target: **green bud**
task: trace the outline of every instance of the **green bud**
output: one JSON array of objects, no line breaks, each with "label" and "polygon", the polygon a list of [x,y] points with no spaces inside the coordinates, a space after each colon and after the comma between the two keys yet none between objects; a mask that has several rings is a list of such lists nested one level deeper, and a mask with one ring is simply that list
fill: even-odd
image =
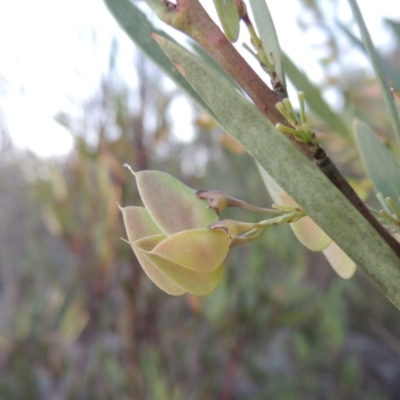
[{"label": "green bud", "polygon": [[220,21],[226,36],[229,41],[234,42],[238,39],[239,32],[240,28],[240,19],[239,10],[235,0],[214,0],[214,4]]}]

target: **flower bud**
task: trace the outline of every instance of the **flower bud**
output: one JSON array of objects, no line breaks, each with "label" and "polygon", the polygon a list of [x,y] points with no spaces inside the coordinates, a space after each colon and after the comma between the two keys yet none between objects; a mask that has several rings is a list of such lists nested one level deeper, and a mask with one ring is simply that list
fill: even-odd
[{"label": "flower bud", "polygon": [[239,10],[235,0],[214,0],[214,4],[220,21],[226,36],[229,41],[234,42],[238,39],[239,32],[240,28],[240,19]]}]

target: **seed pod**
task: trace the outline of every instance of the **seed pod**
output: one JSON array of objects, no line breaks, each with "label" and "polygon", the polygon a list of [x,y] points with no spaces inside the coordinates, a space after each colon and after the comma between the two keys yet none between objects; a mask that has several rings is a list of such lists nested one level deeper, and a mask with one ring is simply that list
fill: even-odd
[{"label": "seed pod", "polygon": [[217,213],[207,207],[207,203],[201,200],[196,197],[196,191],[190,188],[169,174],[158,171],[140,171],[135,173],[136,180],[140,195],[145,207],[158,227],[167,235],[171,235],[178,232],[191,229],[203,228],[217,221],[218,217]]},{"label": "seed pod", "polygon": [[126,207],[121,209],[128,239],[137,258],[143,269],[148,276],[156,285],[167,293],[173,295],[181,295],[185,293],[201,296],[207,294],[215,288],[220,280],[224,269],[223,263],[229,251],[231,239],[225,231],[208,229],[207,227],[218,220],[216,212],[208,208],[207,202],[201,200],[196,197],[196,192],[168,174],[157,171],[142,171],[134,173],[140,194],[145,207]]}]

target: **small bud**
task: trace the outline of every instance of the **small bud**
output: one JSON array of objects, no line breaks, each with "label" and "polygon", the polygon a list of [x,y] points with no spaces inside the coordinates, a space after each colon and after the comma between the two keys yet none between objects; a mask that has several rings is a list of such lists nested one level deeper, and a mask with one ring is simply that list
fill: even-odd
[{"label": "small bud", "polygon": [[214,0],[214,4],[220,21],[226,36],[229,41],[234,42],[238,39],[239,32],[240,28],[240,18],[238,6],[235,0]]}]

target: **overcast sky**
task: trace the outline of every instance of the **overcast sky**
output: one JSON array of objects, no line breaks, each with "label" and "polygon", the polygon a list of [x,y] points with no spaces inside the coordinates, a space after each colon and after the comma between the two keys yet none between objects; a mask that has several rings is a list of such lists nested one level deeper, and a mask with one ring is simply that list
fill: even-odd
[{"label": "overcast sky", "polygon": [[[100,78],[107,68],[110,46],[114,37],[119,42],[119,65],[122,73],[128,75],[132,69],[133,45],[114,20],[101,0],[14,0],[0,2],[0,111],[11,135],[19,146],[28,148],[43,156],[63,154],[72,144],[71,135],[53,120],[53,116],[60,111],[68,111],[73,103],[88,99],[99,86]],[[301,10],[298,0],[270,0],[269,4],[282,46],[298,65],[312,64],[313,55],[307,41],[297,27],[295,20]],[[360,0],[360,6],[377,46],[390,46],[389,36],[382,26],[382,17],[400,18],[400,2],[393,0],[380,0],[378,4],[372,1]],[[345,20],[350,20],[351,16],[347,7],[341,5],[340,12]],[[343,4],[344,1],[326,1],[328,6]],[[210,5],[212,0],[204,0],[203,3]]]}]

